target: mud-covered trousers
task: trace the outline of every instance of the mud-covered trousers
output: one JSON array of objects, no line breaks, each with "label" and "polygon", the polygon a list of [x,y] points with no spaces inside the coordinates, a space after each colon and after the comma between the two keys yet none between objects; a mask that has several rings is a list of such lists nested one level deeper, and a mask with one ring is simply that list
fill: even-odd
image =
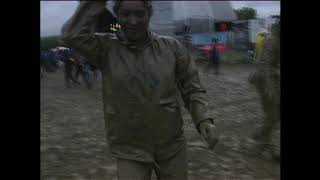
[{"label": "mud-covered trousers", "polygon": [[187,164],[186,153],[186,147],[184,147],[174,156],[168,159],[154,162],[144,162],[117,158],[117,172],[118,180],[151,180],[152,170],[154,170],[158,180],[187,180],[188,178]]},{"label": "mud-covered trousers", "polygon": [[267,97],[261,93],[262,95],[262,103],[264,111],[266,115],[266,117],[263,123],[261,134],[261,141],[268,144],[272,142],[272,133],[276,130],[277,126],[280,122],[280,97],[278,92],[278,96],[275,98],[271,99]]}]

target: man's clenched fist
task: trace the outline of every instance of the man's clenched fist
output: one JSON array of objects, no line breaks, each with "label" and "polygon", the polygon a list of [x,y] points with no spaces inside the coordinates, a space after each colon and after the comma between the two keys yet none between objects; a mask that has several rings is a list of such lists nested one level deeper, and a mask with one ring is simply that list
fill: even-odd
[{"label": "man's clenched fist", "polygon": [[200,122],[199,129],[201,134],[204,139],[205,139],[209,146],[209,149],[213,150],[213,149],[219,140],[220,134],[217,127],[209,121],[205,121],[201,123]]}]

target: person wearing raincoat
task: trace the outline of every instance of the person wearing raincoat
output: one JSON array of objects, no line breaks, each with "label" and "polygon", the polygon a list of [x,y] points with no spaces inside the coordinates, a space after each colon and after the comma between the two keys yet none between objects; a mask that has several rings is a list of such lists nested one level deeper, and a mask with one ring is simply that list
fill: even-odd
[{"label": "person wearing raincoat", "polygon": [[262,51],[264,43],[266,38],[269,34],[270,33],[265,32],[261,32],[260,34],[259,32],[256,38],[256,41],[254,53],[254,59],[253,57],[254,63],[257,63],[259,60],[261,56]]},{"label": "person wearing raincoat", "polygon": [[102,74],[104,112],[106,135],[111,153],[117,160],[117,171],[118,179],[151,179],[151,170],[155,170],[157,176],[161,179],[176,179],[183,180],[187,178],[186,141],[183,129],[183,121],[179,106],[179,93],[181,93],[186,108],[190,111],[194,124],[198,131],[204,138],[211,149],[215,146],[219,138],[219,132],[213,118],[208,111],[208,104],[206,91],[200,81],[197,69],[187,50],[180,42],[173,38],[152,33],[149,29],[149,24],[153,10],[151,1],[116,1],[113,9],[121,26],[121,30],[114,34],[106,33],[94,33],[98,15],[105,10],[106,1],[80,1],[77,9],[73,15],[65,24],[62,29],[62,38],[65,46],[73,48],[81,53],[100,69]]},{"label": "person wearing raincoat", "polygon": [[260,140],[262,143],[262,150],[265,152],[271,152],[271,154],[276,160],[280,160],[280,94],[280,78],[281,80],[280,71],[280,22],[276,22],[272,27],[272,33],[266,36],[263,43],[263,47],[261,51],[261,56],[257,63],[257,67],[256,71],[249,76],[249,82],[255,85],[262,100],[262,105],[266,116],[265,117],[261,131],[256,135],[256,139]]}]

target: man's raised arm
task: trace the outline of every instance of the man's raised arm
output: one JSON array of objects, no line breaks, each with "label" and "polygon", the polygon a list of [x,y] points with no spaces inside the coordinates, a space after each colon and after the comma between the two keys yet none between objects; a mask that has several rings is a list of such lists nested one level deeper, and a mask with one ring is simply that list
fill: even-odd
[{"label": "man's raised arm", "polygon": [[80,1],[78,6],[75,12],[71,18],[63,25],[61,33],[62,33],[62,37],[63,45],[69,48],[73,48],[74,49],[89,59],[91,63],[98,66],[100,68],[102,67],[101,62],[102,58],[102,54],[106,51],[108,43],[108,37],[96,34],[95,33],[95,28],[97,24],[99,15],[105,11],[106,1]]}]

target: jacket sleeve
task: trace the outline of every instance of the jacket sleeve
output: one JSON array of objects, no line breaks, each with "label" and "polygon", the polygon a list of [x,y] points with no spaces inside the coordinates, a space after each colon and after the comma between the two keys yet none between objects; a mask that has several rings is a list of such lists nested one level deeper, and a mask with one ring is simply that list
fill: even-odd
[{"label": "jacket sleeve", "polygon": [[260,77],[259,82],[257,82],[261,88],[267,91],[274,88],[273,86],[278,84],[272,83],[272,81],[277,80],[280,78],[280,53],[279,55],[280,51],[279,43],[275,37],[269,36],[265,41],[262,52],[260,60],[258,63],[257,70],[258,77]]},{"label": "jacket sleeve", "polygon": [[179,42],[175,40],[176,59],[177,57],[176,64],[176,80],[186,107],[189,111],[191,115],[193,121],[197,129],[199,130],[199,124],[204,121],[209,120],[213,123],[213,118],[209,115],[208,100],[205,88],[204,88],[200,82],[198,71],[194,61],[190,57],[189,53],[185,47]]},{"label": "jacket sleeve", "polygon": [[260,73],[265,75],[264,86],[264,93],[271,95],[275,95],[279,93],[275,92],[278,90],[279,92],[280,84],[280,44],[279,39],[275,36],[272,35],[266,39],[262,53],[260,63],[258,67],[258,70]]},{"label": "jacket sleeve", "polygon": [[79,52],[83,55],[88,58],[89,61],[100,68],[102,67],[102,56],[106,49],[108,49],[108,40],[107,36],[100,35],[95,33],[95,28],[98,22],[98,18],[105,9],[106,1],[80,1],[78,6],[75,12],[71,18],[64,24],[61,31],[62,35],[62,41],[63,45],[67,47],[72,48]]}]

